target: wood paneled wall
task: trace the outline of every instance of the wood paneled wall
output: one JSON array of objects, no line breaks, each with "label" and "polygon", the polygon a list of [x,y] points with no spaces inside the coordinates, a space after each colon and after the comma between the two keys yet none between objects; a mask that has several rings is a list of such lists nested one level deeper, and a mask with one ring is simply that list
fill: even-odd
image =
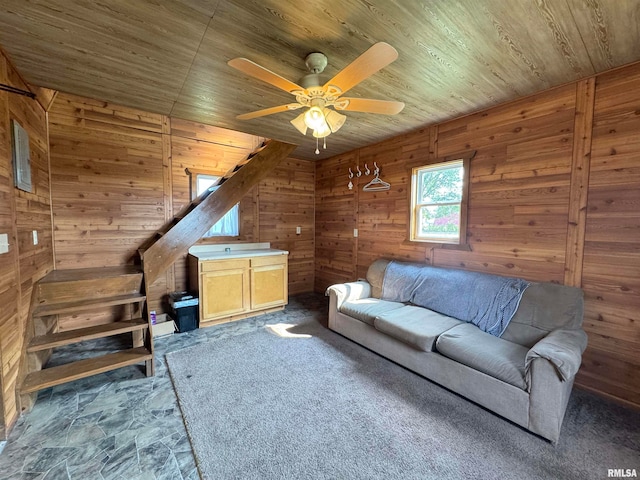
[{"label": "wood paneled wall", "polygon": [[589,347],[585,354],[578,380],[582,385],[640,404],[640,64],[597,77],[588,195],[582,283],[586,303],[585,328],[589,335]]},{"label": "wood paneled wall", "polygon": [[[49,112],[52,200],[55,243],[55,269],[87,268],[129,264],[137,261],[137,248],[150,236],[164,224],[163,157],[162,131],[165,117],[71,95],[58,94]],[[60,329],[65,330],[102,322],[110,315],[89,313],[60,318]],[[158,298],[166,289],[162,278],[151,289],[150,308],[158,308]]]},{"label": "wood paneled wall", "polygon": [[[640,406],[640,358],[637,354],[640,347],[640,246],[640,176],[640,66],[633,66],[588,79],[408,134],[316,163],[316,266],[315,289],[322,292],[329,284],[363,278],[369,265],[376,258],[385,257],[545,281],[583,286],[586,300],[585,328],[589,335],[589,345],[577,381],[580,385]],[[470,180],[467,247],[408,242],[410,178],[411,167],[473,150],[477,152],[470,164]],[[375,160],[381,168],[381,178],[393,186],[387,192],[364,192],[361,187],[373,177],[354,178],[354,190],[348,190],[348,168],[371,166]],[[358,237],[354,239],[353,228],[358,228]]]},{"label": "wood paneled wall", "polygon": [[[0,232],[9,236],[9,253],[0,254],[0,362],[0,440],[4,437],[6,427],[10,427],[18,416],[15,391],[25,323],[29,308],[33,284],[53,268],[53,255],[51,225],[48,138],[46,112],[39,102],[27,97],[0,91]],[[28,193],[14,188],[12,158],[11,119],[16,119],[29,134],[30,146],[32,192]],[[8,84],[21,89],[29,89],[4,55],[0,52],[0,83]],[[38,245],[33,244],[33,230],[38,234]]]},{"label": "wood paneled wall", "polygon": [[463,150],[477,150],[476,156],[471,160],[467,241],[472,251],[459,251],[448,249],[433,249],[433,263],[440,266],[456,267],[525,278],[537,281],[563,282],[568,218],[576,89],[574,84],[437,126],[437,157],[453,155]]},{"label": "wood paneled wall", "polygon": [[136,256],[138,246],[164,223],[164,214],[162,181],[163,177],[162,117],[79,97],[59,94],[49,114],[52,167],[52,193],[55,239],[56,269],[97,267],[130,263]]},{"label": "wood paneled wall", "polygon": [[[128,264],[137,261],[137,248],[166,222],[191,201],[190,178],[185,169],[223,174],[261,144],[263,138],[192,122],[149,113],[68,94],[58,94],[50,112],[50,130],[56,269],[65,269]],[[241,202],[241,237],[210,239],[206,242],[247,242],[270,241],[273,245],[290,251],[290,293],[307,292],[313,290],[314,188],[314,166],[311,162],[288,159],[266,180],[247,194]],[[151,286],[150,308],[162,311],[164,294],[187,287],[186,256]],[[74,328],[81,324],[103,322],[104,318],[74,316],[62,320],[61,329]],[[295,226],[302,226],[302,235],[295,235]]]},{"label": "wood paneled wall", "polygon": [[350,281],[355,278],[356,251],[357,243],[353,235],[357,220],[357,191],[348,189],[347,169],[354,166],[357,162],[357,154],[352,153],[338,156],[316,163],[316,195],[315,218],[316,223],[315,276],[315,283],[317,291],[323,291],[329,284]]},{"label": "wood paneled wall", "polygon": [[[289,251],[288,264],[288,287],[290,295],[313,291],[314,281],[315,228],[314,215],[315,163],[304,160],[287,159],[280,164],[271,175],[258,185],[258,237],[260,242],[270,242],[272,247]],[[299,225],[301,234],[296,234],[296,229]]]}]

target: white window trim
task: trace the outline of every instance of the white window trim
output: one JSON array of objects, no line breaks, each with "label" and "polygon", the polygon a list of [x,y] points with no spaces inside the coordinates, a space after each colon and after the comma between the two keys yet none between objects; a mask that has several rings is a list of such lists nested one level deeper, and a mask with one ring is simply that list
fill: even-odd
[{"label": "white window trim", "polygon": [[[470,154],[448,157],[432,164],[422,165],[412,168],[411,173],[409,238],[411,242],[461,245],[466,244],[469,173],[470,159],[474,156],[475,152],[471,152]],[[449,168],[457,164],[461,164],[463,168],[463,180],[461,202],[451,202],[450,204],[460,205],[460,211],[459,234],[457,238],[447,237],[422,237],[417,234],[418,221],[417,220],[417,209],[427,204],[419,205],[417,201],[418,186],[417,181],[418,172],[427,168],[435,170],[438,169]],[[439,203],[436,205],[443,205],[447,203]]]}]

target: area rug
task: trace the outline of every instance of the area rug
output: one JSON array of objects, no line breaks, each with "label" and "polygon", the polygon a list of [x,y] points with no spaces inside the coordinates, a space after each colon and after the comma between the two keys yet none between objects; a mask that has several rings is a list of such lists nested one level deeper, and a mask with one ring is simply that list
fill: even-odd
[{"label": "area rug", "polygon": [[574,479],[607,478],[608,469],[639,468],[640,438],[637,428],[640,414],[608,403],[605,409],[599,399],[585,392],[573,392],[559,444],[555,446],[455,394],[310,321],[296,326],[266,327],[260,331],[213,341],[166,355],[167,361],[202,479],[224,479]]}]

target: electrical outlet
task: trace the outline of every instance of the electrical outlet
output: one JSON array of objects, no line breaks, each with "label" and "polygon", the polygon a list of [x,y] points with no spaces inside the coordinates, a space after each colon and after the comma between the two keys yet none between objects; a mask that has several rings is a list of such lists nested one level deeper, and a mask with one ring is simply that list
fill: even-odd
[{"label": "electrical outlet", "polygon": [[301,228],[302,227],[298,226],[296,228],[296,234],[299,235],[301,234]]},{"label": "electrical outlet", "polygon": [[33,238],[33,245],[38,245],[38,235],[37,230],[33,230],[32,232]]},{"label": "electrical outlet", "polygon": [[0,254],[8,253],[9,249],[8,236],[8,234],[0,234]]},{"label": "electrical outlet", "polygon": [[358,236],[358,229],[356,228],[354,228],[353,233],[354,238],[357,238]]}]

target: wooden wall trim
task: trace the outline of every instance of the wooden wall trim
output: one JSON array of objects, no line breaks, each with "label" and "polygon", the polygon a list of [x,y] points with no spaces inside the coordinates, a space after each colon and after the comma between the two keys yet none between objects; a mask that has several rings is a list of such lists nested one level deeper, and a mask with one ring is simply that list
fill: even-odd
[{"label": "wooden wall trim", "polygon": [[254,203],[255,207],[253,210],[253,238],[260,239],[260,214],[261,210],[260,205],[260,188],[254,188],[252,192],[252,199]]},{"label": "wooden wall trim", "polygon": [[582,274],[584,250],[591,152],[592,137],[595,97],[595,76],[576,83],[576,103],[570,190],[568,224],[565,261],[564,285],[580,287],[582,283]]},{"label": "wooden wall trim", "polygon": [[[438,157],[438,124],[429,127],[429,144],[428,157],[429,163],[435,162]],[[435,248],[436,246],[432,244],[425,244],[425,259],[429,264],[434,265]],[[407,229],[411,228],[410,224],[411,220],[412,212],[408,211]],[[411,189],[408,187],[409,204],[410,206],[412,201],[411,196]],[[410,231],[408,230],[408,235],[407,239],[410,239]]]},{"label": "wooden wall trim", "polygon": [[[173,189],[172,166],[172,149],[171,126],[171,117],[162,115],[162,152],[163,174],[163,193],[164,215],[165,223],[171,221],[174,215],[173,210]],[[175,263],[166,270],[166,289],[170,292],[175,291]]]},{"label": "wooden wall trim", "polygon": [[[353,240],[353,267],[354,275],[357,275],[359,240],[359,233],[361,229],[359,223],[360,190],[359,177],[354,177],[353,181],[354,185],[353,190],[353,219],[355,219],[354,225],[358,232],[358,237],[354,235],[354,231],[348,233]],[[357,150],[355,156],[355,165],[363,170],[365,166],[360,164],[360,150]],[[369,168],[374,169],[373,164]]]},{"label": "wooden wall trim", "polygon": [[438,157],[438,125],[433,125],[429,127],[429,149],[428,156],[430,161],[435,161]]},{"label": "wooden wall trim", "polygon": [[[51,234],[51,238],[52,260],[54,267],[56,264],[56,251],[55,232],[54,215],[53,208],[50,208]],[[52,206],[53,204],[52,187],[51,156],[50,147],[47,150],[48,180],[49,188],[49,205]],[[48,110],[45,111],[46,127],[46,131],[47,145],[50,146],[50,136],[49,119],[49,115]],[[54,96],[49,106],[51,106],[56,97]]]}]

